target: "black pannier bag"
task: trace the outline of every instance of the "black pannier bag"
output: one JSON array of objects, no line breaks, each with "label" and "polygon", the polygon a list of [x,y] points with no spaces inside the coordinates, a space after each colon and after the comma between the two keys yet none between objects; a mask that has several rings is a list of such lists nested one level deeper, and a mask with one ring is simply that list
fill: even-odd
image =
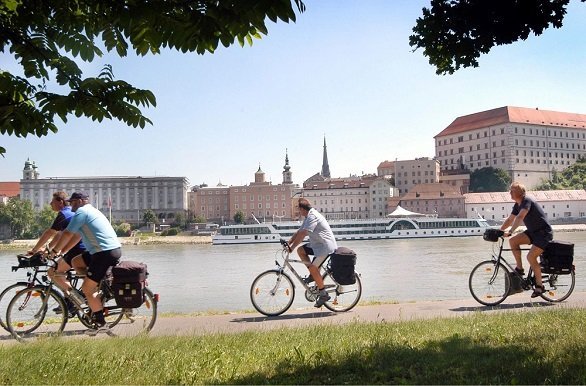
[{"label": "black pannier bag", "polygon": [[330,267],[333,276],[337,283],[341,285],[348,285],[355,284],[356,280],[355,275],[356,253],[347,247],[339,247],[333,253],[330,260]]},{"label": "black pannier bag", "polygon": [[145,300],[144,295],[144,289],[148,273],[146,264],[133,261],[123,261],[112,268],[112,289],[117,305],[123,308],[136,308],[141,306]]},{"label": "black pannier bag", "polygon": [[543,273],[552,274],[570,274],[573,269],[573,264],[574,244],[567,242],[554,240],[548,244],[541,256],[541,267]]}]

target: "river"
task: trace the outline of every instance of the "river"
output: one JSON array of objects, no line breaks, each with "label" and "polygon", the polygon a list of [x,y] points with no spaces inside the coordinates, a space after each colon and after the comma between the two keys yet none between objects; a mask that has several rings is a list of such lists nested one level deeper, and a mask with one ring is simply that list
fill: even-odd
[{"label": "river", "polygon": [[[249,291],[252,280],[260,273],[275,266],[275,257],[280,255],[278,244],[250,245],[228,245],[220,246],[187,244],[177,245],[123,246],[123,259],[146,262],[150,273],[148,286],[155,292],[160,294],[160,311],[178,313],[251,310]],[[467,281],[470,271],[478,262],[488,259],[495,243],[486,242],[479,237],[414,239],[367,241],[346,241],[339,243],[354,250],[358,256],[356,269],[361,275],[363,286],[363,301],[390,301],[405,302],[427,300],[462,299],[470,297]],[[573,242],[575,246],[576,291],[586,291],[586,232],[557,232],[554,239]],[[18,279],[24,278],[24,271],[12,272],[10,267],[16,263],[15,251],[0,251],[0,287],[4,288]],[[302,293],[297,292],[294,308],[311,306],[304,298]],[[509,252],[506,256],[510,262],[514,260]],[[305,273],[305,267],[299,266],[301,272]],[[526,293],[518,296],[530,296]]]}]

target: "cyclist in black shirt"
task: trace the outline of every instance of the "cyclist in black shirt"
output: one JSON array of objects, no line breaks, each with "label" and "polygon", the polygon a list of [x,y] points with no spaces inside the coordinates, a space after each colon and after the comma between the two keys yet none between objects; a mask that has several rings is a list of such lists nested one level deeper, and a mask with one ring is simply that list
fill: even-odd
[{"label": "cyclist in black shirt", "polygon": [[[542,284],[541,268],[537,259],[543,252],[547,245],[553,238],[553,231],[550,225],[547,221],[546,216],[540,205],[530,198],[526,196],[526,191],[525,186],[515,181],[510,188],[511,197],[515,202],[511,214],[505,221],[500,229],[504,231],[510,226],[510,230],[504,233],[506,237],[512,236],[509,242],[516,261],[516,266],[515,270],[520,274],[524,273],[522,262],[520,246],[530,244],[532,245],[527,255],[527,259],[535,274],[536,285],[531,296],[533,298],[537,297],[544,292],[544,288]],[[514,232],[522,222],[525,226],[527,231],[511,236]]]}]

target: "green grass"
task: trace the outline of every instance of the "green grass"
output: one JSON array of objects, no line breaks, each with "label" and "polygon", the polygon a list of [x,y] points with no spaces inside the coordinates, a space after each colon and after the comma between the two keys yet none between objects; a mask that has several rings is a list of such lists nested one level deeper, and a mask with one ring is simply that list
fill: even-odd
[{"label": "green grass", "polygon": [[466,317],[390,323],[358,323],[340,326],[321,326],[273,331],[186,337],[156,337],[89,339],[50,339],[32,344],[13,344],[0,346],[0,383],[13,384],[382,384],[586,384],[586,340],[583,335],[586,309],[559,309],[534,312],[514,312],[491,315],[479,313]]}]

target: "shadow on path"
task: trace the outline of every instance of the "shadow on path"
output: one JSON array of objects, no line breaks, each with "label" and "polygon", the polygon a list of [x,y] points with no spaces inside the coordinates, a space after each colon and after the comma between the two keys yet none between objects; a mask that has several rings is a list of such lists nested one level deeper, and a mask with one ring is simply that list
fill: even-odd
[{"label": "shadow on path", "polygon": [[266,322],[286,320],[296,319],[312,319],[330,317],[336,314],[335,312],[328,311],[326,312],[318,312],[298,314],[291,314],[275,316],[268,317],[266,316],[248,317],[232,319],[230,322],[235,323],[249,323]]},{"label": "shadow on path", "polygon": [[494,306],[485,306],[465,307],[451,308],[450,311],[461,312],[478,311],[482,312],[499,310],[518,309],[526,308],[543,307],[548,307],[556,305],[550,302],[540,301],[542,302],[530,302],[511,304],[501,304]]}]

